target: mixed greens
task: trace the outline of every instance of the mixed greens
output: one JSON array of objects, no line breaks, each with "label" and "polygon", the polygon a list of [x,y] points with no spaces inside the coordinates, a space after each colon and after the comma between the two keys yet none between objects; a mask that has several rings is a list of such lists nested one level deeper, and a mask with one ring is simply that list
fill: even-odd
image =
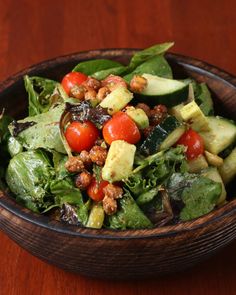
[{"label": "mixed greens", "polygon": [[236,126],[234,121],[214,115],[213,103],[210,92],[206,84],[197,82],[187,77],[183,80],[174,79],[172,70],[164,54],[174,43],[165,43],[150,47],[133,55],[127,66],[113,60],[99,59],[80,62],[71,72],[65,75],[61,83],[42,77],[24,77],[25,87],[28,94],[29,116],[17,121],[2,113],[0,119],[1,190],[6,184],[19,203],[35,212],[49,215],[66,223],[95,228],[129,229],[148,228],[190,220],[201,216],[224,204],[227,196],[225,187],[236,177]]}]

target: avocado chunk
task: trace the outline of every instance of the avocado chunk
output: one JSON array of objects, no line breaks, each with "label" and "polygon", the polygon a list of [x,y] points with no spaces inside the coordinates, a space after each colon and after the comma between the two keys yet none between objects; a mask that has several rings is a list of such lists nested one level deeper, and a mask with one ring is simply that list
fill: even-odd
[{"label": "avocado chunk", "polygon": [[101,107],[106,108],[107,108],[108,113],[111,115],[117,112],[122,109],[132,100],[133,96],[133,94],[126,88],[122,86],[119,86],[104,98],[100,104]]},{"label": "avocado chunk", "polygon": [[148,117],[144,111],[142,109],[138,108],[131,107],[127,107],[127,108],[126,112],[129,117],[135,122],[139,129],[144,129],[148,127],[149,125],[149,121]]},{"label": "avocado chunk", "polygon": [[102,170],[102,178],[112,183],[113,182],[120,181],[127,178],[130,174],[132,171],[133,167],[134,157],[136,149],[135,145],[127,143],[126,141],[122,140],[117,140],[112,142],[109,150],[105,164]]}]

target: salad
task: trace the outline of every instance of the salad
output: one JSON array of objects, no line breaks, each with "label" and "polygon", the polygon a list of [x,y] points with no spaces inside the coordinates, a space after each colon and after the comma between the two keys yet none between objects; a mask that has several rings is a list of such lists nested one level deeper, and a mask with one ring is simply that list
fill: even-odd
[{"label": "salad", "polygon": [[28,94],[28,117],[20,120],[14,120],[2,112],[0,119],[1,163],[0,172],[2,189],[6,184],[18,203],[37,213],[49,215],[66,223],[94,228],[130,229],[149,228],[193,219],[208,213],[227,202],[226,186],[232,181],[236,174],[236,125],[232,120],[214,115],[214,108],[211,96],[206,83],[198,83],[190,78],[180,80],[173,77],[172,69],[163,55],[174,43],[165,43],[152,46],[133,55],[127,66],[111,60],[101,59],[82,61],[63,77],[61,82],[38,76],[24,76],[25,89]]}]

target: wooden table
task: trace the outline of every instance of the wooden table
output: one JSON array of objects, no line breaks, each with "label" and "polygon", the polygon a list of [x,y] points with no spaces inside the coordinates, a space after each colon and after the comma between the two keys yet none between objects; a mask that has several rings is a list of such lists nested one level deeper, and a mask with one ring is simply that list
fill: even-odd
[{"label": "wooden table", "polygon": [[[25,0],[5,0],[0,2],[0,80],[30,65],[56,56],[83,50],[102,48],[131,47],[145,47],[160,42],[173,40],[177,43],[172,51],[195,57],[216,65],[236,75],[236,60],[235,56],[236,46],[236,20],[235,15],[236,1],[207,0],[201,1],[187,0],[135,0],[76,0],[39,1]],[[128,294],[187,294],[191,295],[212,294],[236,294],[236,266],[235,242],[207,261],[186,272],[160,278],[135,282],[119,282],[96,280],[65,272],[52,266],[46,264],[21,249],[4,234],[0,232],[0,295],[31,294],[93,294],[97,295]]]}]

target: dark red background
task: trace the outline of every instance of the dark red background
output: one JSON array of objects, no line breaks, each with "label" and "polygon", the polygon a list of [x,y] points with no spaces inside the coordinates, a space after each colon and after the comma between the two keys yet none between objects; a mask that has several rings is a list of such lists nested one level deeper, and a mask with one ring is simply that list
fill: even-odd
[{"label": "dark red background", "polygon": [[[170,41],[175,41],[175,46],[172,51],[198,58],[218,66],[236,75],[236,60],[235,56],[236,46],[236,19],[235,15],[236,1],[207,0],[203,1],[185,0],[78,0],[37,1],[27,0],[1,0],[0,5],[0,81],[14,73],[34,63],[60,55],[85,50],[101,48],[132,47],[136,48],[149,46],[159,42]],[[0,231],[0,294],[5,295],[20,294],[93,294],[98,295],[127,294],[182,294],[196,295],[207,294],[236,294],[236,266],[235,242],[204,263],[186,272],[151,280],[132,282],[115,282],[92,279],[68,273],[46,264],[30,255],[20,248]]]}]

